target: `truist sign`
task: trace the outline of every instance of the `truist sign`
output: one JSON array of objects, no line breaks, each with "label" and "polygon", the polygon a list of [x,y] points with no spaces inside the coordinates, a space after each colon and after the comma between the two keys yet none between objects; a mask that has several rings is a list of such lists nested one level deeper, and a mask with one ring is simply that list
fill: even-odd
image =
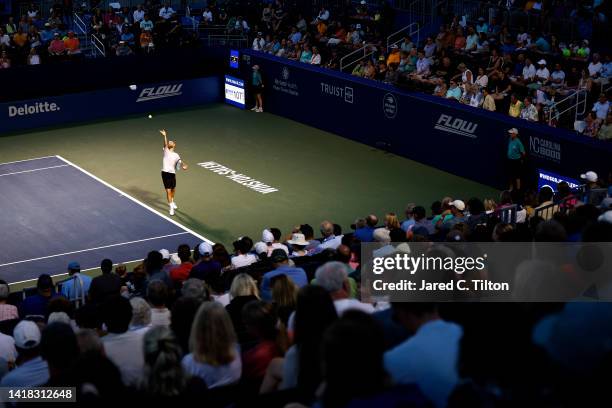
[{"label": "truist sign", "polygon": [[445,114],[441,114],[438,119],[434,128],[442,131],[472,138],[477,138],[476,132],[478,125],[477,123],[467,121],[460,118],[456,118]]}]

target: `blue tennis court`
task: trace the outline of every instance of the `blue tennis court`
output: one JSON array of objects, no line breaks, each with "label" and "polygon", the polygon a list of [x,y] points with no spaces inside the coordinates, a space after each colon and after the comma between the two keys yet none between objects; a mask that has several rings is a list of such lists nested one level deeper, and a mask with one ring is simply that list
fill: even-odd
[{"label": "blue tennis court", "polygon": [[102,258],[109,258],[115,263],[123,263],[143,259],[149,251],[164,248],[174,252],[179,245],[184,243],[192,247],[206,239],[166,217],[60,156],[49,156],[40,158],[0,164],[0,278],[10,283],[14,283],[35,279],[42,273],[54,275],[65,273],[67,264],[71,261],[79,261],[83,270],[97,268]]}]

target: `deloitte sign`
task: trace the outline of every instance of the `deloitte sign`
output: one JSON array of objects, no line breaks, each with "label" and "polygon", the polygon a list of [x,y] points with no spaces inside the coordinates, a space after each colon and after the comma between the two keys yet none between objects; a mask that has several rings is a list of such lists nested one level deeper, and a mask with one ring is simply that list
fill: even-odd
[{"label": "deloitte sign", "polygon": [[36,102],[20,105],[8,105],[8,116],[11,117],[21,116],[25,116],[43,113],[59,111],[60,107],[56,103],[42,102]]}]

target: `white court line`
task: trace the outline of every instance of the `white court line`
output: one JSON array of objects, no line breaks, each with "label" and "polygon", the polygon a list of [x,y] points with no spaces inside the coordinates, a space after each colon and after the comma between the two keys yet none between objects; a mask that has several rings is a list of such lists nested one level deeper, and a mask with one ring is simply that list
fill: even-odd
[{"label": "white court line", "polygon": [[120,243],[112,244],[86,249],[67,252],[63,253],[40,257],[0,264],[0,267],[3,267],[23,263],[33,262],[34,261],[69,255],[103,249],[119,246],[127,245],[169,237],[188,234],[189,232],[186,231],[178,233],[170,234],[154,237],[137,240],[129,241]]},{"label": "white court line", "polygon": [[[143,262],[145,258],[142,258],[138,259],[129,261],[125,261],[113,264],[113,268],[120,264],[128,264],[138,262]],[[11,285],[16,285],[28,282],[37,281],[37,279],[30,279],[26,280],[9,283],[9,287]],[[67,275],[69,274],[65,271],[64,273],[54,274],[55,275],[50,275],[51,278],[55,278]],[[92,268],[82,269],[81,272],[85,272],[93,270],[100,269],[100,267],[94,267]],[[174,255],[176,253],[174,253],[170,255]],[[60,282],[55,282],[56,284]]]},{"label": "white court line", "polygon": [[64,165],[59,165],[46,167],[42,168],[27,170],[3,174],[0,174],[0,177],[25,173],[29,173],[38,171],[51,169],[63,167],[69,167],[69,165],[67,164],[62,164]]},{"label": "white court line", "polygon": [[53,155],[51,156],[46,156],[35,158],[20,160],[2,163],[0,163],[0,167],[2,165],[6,165],[11,164],[25,162],[39,160],[50,158],[57,158],[57,156]]},{"label": "white court line", "polygon": [[74,167],[92,178],[108,187],[143,207],[155,214],[161,217],[185,231],[190,233],[195,236],[212,245],[214,245],[214,242],[203,236],[184,226],[178,222],[167,216],[160,213],[151,207],[126,193],[108,183],[89,172],[66,159],[58,155],[56,155],[57,158]]}]

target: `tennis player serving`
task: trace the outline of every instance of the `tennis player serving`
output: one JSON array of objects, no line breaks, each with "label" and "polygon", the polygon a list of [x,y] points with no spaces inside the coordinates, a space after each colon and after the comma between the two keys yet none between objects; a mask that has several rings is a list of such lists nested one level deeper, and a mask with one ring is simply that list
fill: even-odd
[{"label": "tennis player serving", "polygon": [[162,170],[161,174],[163,183],[166,192],[169,209],[169,213],[172,217],[178,207],[174,201],[176,186],[176,171],[180,169],[187,170],[188,166],[175,151],[176,145],[175,141],[168,141],[167,136],[167,131],[163,129],[159,131],[164,138],[163,151]]}]

